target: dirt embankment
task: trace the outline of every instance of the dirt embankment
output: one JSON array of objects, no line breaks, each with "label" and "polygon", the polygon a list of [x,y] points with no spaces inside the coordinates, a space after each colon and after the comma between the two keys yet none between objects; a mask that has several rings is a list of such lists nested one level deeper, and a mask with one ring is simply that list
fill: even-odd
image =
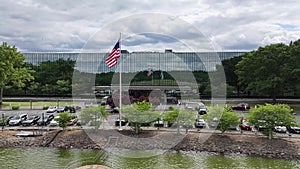
[{"label": "dirt embankment", "polygon": [[[170,149],[177,151],[199,151],[214,152],[222,154],[241,154],[253,156],[288,159],[300,159],[300,138],[275,138],[271,140],[263,136],[247,135],[230,135],[228,134],[223,136],[219,134],[214,134],[209,137],[210,134],[206,133],[188,133],[178,144]],[[104,134],[99,138],[105,141],[94,143],[83,129],[76,129],[74,130],[68,130],[59,132],[59,130],[49,131],[38,137],[16,137],[15,135],[19,131],[8,131],[8,130],[0,132],[0,147],[21,147],[25,146],[32,147],[48,147],[65,148],[100,149],[106,146],[105,143],[107,139]],[[146,137],[152,137],[161,134],[162,131],[146,131],[139,136]],[[126,142],[126,140],[117,144],[116,143],[116,148],[124,148],[128,149],[132,146],[132,142]],[[153,143],[148,147],[146,146],[142,149],[154,149],[155,147],[158,149],[164,149],[164,147],[158,143]],[[127,135],[128,139],[128,132],[124,131],[123,135]],[[204,141],[200,138],[206,138]],[[106,131],[107,133],[111,133],[110,131]],[[130,135],[130,137],[136,137],[131,135]],[[56,135],[55,139],[52,138]]]}]

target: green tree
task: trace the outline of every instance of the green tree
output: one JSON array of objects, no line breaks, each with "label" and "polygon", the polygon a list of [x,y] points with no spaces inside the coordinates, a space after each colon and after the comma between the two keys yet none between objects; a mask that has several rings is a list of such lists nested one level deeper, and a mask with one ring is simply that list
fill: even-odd
[{"label": "green tree", "polygon": [[142,124],[146,123],[150,123],[153,122],[159,118],[160,118],[160,113],[152,110],[152,104],[149,102],[144,101],[142,102],[136,102],[133,104],[129,106],[125,106],[122,108],[122,112],[129,121],[136,134],[138,134],[141,130],[141,128]]},{"label": "green tree", "polygon": [[[241,56],[237,56],[232,58],[223,60],[222,63],[224,70],[226,78],[226,83],[230,86],[234,87],[237,92],[238,96],[240,94],[241,86],[242,85],[238,83],[238,77],[235,72],[236,70],[236,66],[238,62],[242,60],[242,58]],[[229,91],[231,91],[230,89]]]},{"label": "green tree", "polygon": [[196,111],[192,111],[186,110],[177,109],[171,106],[170,108],[169,106],[169,111],[165,112],[163,115],[163,120],[168,122],[168,124],[175,124],[177,128],[177,132],[179,133],[179,129],[181,125],[182,126],[186,129],[186,133],[190,127],[191,128],[194,124],[196,120],[197,116],[197,112]]},{"label": "green tree", "polygon": [[182,127],[186,129],[186,133],[187,133],[189,128],[192,128],[197,118],[197,114],[199,114],[195,111],[185,110],[181,110],[180,108],[178,116],[176,123],[177,123],[177,131],[179,131],[179,126],[184,126]]},{"label": "green tree", "polygon": [[29,82],[35,78],[31,75],[34,71],[29,69],[24,66],[24,64],[25,56],[19,52],[18,52],[16,47],[14,46],[12,47],[8,45],[4,41],[0,47],[0,106],[2,105],[3,97],[3,91],[6,86],[10,86],[23,87],[25,86],[25,82]]},{"label": "green tree", "polygon": [[225,109],[222,115],[218,125],[217,128],[219,130],[223,133],[229,129],[230,127],[234,127],[238,126],[239,122],[239,117],[237,113],[235,112],[233,112],[229,109]]},{"label": "green tree", "polygon": [[287,85],[289,85],[291,91],[294,95],[295,96],[299,97],[300,95],[300,40],[298,40],[294,42],[291,42],[289,48],[290,48],[289,52],[290,58],[286,64],[285,65],[285,71],[286,75],[285,76],[287,79]]},{"label": "green tree", "polygon": [[244,54],[242,60],[237,64],[237,68],[236,72],[238,76],[239,82],[246,84],[246,91],[251,92],[256,95],[268,96],[272,97],[275,103],[278,95],[282,94],[287,84],[285,75],[286,65],[289,59],[288,46],[281,44],[273,44],[267,46],[258,48],[258,50],[247,53]]},{"label": "green tree", "polygon": [[[69,59],[67,60],[59,59],[55,61],[48,61],[42,62],[38,65],[30,65],[28,66],[35,70],[35,71],[34,75],[36,83],[40,84],[40,92],[41,90],[43,94],[71,94],[72,90],[72,86],[71,86],[73,75],[75,63],[75,61]],[[84,77],[86,76],[82,76],[80,77]]]},{"label": "green tree", "polygon": [[179,114],[179,110],[174,108],[175,107],[170,106],[172,107],[169,107],[169,111],[165,112],[163,115],[163,121],[168,122],[168,125],[170,125],[176,122]]},{"label": "green tree", "polygon": [[263,134],[267,135],[271,140],[273,136],[273,131],[272,131],[275,126],[292,126],[296,124],[295,120],[295,116],[293,115],[291,110],[289,106],[285,104],[277,104],[273,105],[271,104],[267,104],[265,105],[259,106],[258,108],[254,109],[250,109],[249,115],[248,116],[248,120],[250,124],[257,126],[263,126],[267,129],[266,130]]},{"label": "green tree", "polygon": [[212,126],[216,126],[216,130],[220,130],[222,133],[223,135],[225,131],[227,131],[230,127],[237,126],[238,126],[239,122],[239,117],[237,113],[233,112],[229,109],[228,109],[221,107],[216,106],[209,110],[209,111],[205,116],[204,114],[204,119]]},{"label": "green tree", "polygon": [[63,131],[67,126],[68,122],[70,122],[71,119],[74,118],[73,115],[72,115],[68,112],[64,112],[59,114],[59,118],[58,118],[55,120],[59,123],[59,127],[62,127]]},{"label": "green tree", "polygon": [[106,107],[104,106],[99,105],[98,107],[93,107],[93,106],[86,108],[82,109],[80,116],[81,124],[86,124],[90,123],[93,126],[95,126],[95,129],[98,129],[102,123],[104,119],[106,119],[109,115],[110,113],[106,111]]}]

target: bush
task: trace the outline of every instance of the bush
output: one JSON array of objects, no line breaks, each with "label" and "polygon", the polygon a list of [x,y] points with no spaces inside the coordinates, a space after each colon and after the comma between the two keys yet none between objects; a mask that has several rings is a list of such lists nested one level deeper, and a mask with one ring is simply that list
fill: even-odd
[{"label": "bush", "polygon": [[13,105],[12,108],[12,110],[19,110],[19,106],[17,105]]},{"label": "bush", "polygon": [[50,106],[43,106],[43,110],[47,110],[49,107]]}]

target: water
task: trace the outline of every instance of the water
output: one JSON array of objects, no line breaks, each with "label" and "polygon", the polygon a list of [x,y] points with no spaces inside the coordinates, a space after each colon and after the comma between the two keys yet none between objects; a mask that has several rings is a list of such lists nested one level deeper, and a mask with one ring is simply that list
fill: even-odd
[{"label": "water", "polygon": [[300,169],[300,161],[294,160],[293,161],[252,157],[247,157],[238,155],[232,156],[224,156],[207,153],[186,152],[184,153],[168,152],[161,155],[148,158],[124,158],[113,154],[109,154],[103,151],[93,150],[65,149],[47,148],[0,148],[0,169],[54,169],[75,168],[79,166],[90,164],[95,164],[106,165],[112,168],[121,169],[121,168],[128,169],[152,169],[156,168],[167,169],[222,169],[277,169]]}]

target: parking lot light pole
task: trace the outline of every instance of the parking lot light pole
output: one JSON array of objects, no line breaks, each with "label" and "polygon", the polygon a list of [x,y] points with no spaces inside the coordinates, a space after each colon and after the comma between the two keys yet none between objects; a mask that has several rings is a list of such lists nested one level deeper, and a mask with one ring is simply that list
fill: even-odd
[{"label": "parking lot light pole", "polygon": [[42,113],[42,126],[43,128],[45,124],[44,119],[44,113]]}]

